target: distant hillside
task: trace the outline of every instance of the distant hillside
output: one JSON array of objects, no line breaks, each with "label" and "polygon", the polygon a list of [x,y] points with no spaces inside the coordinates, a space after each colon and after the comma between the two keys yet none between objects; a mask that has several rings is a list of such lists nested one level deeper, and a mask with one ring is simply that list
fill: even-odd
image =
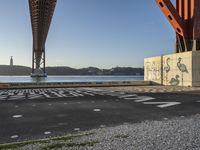
[{"label": "distant hillside", "polygon": [[[117,67],[110,69],[101,69],[93,67],[92,67],[77,69],[72,68],[68,67],[46,67],[46,71],[48,75],[144,75],[144,69],[142,68],[121,67]],[[16,66],[0,65],[0,75],[30,75],[31,72],[31,68],[30,67],[20,66]]]},{"label": "distant hillside", "polygon": [[0,75],[30,75],[31,69],[31,68],[23,66],[12,66],[4,65],[0,65]]}]

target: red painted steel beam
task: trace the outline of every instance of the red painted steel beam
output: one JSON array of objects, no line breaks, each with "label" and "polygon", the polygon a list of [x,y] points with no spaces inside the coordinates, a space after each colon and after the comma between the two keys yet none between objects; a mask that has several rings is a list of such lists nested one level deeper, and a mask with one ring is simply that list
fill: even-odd
[{"label": "red painted steel beam", "polygon": [[178,34],[184,37],[187,36],[187,30],[186,25],[184,21],[180,15],[183,15],[181,10],[178,12],[170,1],[171,0],[156,0],[157,5],[158,5],[165,16],[173,27],[177,34]]}]

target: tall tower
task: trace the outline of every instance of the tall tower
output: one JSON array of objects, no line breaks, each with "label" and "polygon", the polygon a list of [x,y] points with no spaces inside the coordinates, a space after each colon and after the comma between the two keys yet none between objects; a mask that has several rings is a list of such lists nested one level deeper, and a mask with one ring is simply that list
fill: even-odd
[{"label": "tall tower", "polygon": [[166,17],[174,29],[176,33],[176,53],[178,53],[188,51],[195,51],[200,50],[200,0],[176,0],[176,9],[173,5],[170,0],[156,0],[156,2],[160,8],[163,13]]},{"label": "tall tower", "polygon": [[10,61],[10,66],[13,66],[13,56],[11,56]]},{"label": "tall tower", "polygon": [[32,27],[33,43],[32,63],[32,72],[31,76],[34,77],[46,77],[45,62],[45,45],[48,33],[53,15],[57,0],[29,0],[29,4],[31,20]]}]

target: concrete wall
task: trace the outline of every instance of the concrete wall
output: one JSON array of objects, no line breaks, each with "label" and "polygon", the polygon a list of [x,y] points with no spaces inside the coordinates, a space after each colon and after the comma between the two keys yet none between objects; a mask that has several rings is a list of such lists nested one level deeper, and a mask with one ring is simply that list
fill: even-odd
[{"label": "concrete wall", "polygon": [[152,81],[156,83],[165,85],[184,86],[200,86],[200,52],[198,51],[190,51],[192,52],[187,52],[174,54],[159,56],[157,57],[147,58],[144,60],[145,72],[145,80],[148,81]]},{"label": "concrete wall", "polygon": [[161,72],[162,67],[161,58],[159,55],[158,57],[154,57],[145,59],[144,62],[144,80],[147,81],[153,81],[157,83],[162,84],[162,78],[161,80],[162,75],[161,74],[162,70]]}]

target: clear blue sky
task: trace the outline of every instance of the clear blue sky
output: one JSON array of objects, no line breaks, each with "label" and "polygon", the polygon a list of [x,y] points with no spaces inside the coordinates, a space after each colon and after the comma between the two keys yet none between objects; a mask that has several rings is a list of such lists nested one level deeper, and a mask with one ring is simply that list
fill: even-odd
[{"label": "clear blue sky", "polygon": [[[92,66],[103,68],[110,68],[118,66],[143,67],[143,59],[146,57],[170,53],[174,53],[175,33],[155,3],[155,0],[58,0],[48,37],[46,45],[46,60],[47,66],[67,66],[77,68]],[[10,55],[14,57],[14,64],[17,65],[31,66],[32,46],[32,36],[29,11],[28,0],[1,0],[0,11],[0,64],[9,64]]]}]

